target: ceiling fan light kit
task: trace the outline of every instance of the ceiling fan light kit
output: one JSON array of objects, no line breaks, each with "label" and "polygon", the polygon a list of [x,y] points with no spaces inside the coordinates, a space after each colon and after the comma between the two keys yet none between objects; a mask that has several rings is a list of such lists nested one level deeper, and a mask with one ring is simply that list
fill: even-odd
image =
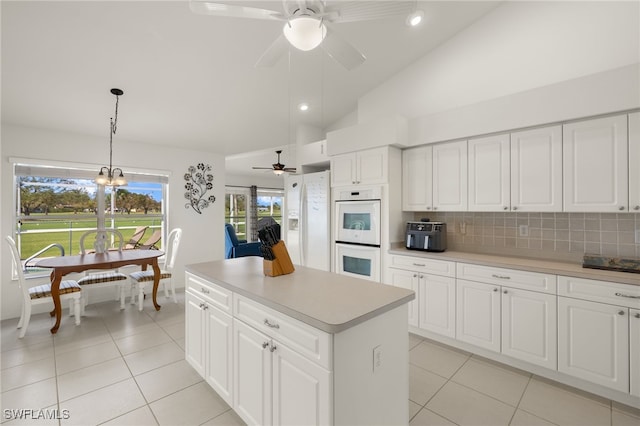
[{"label": "ceiling fan light kit", "polygon": [[303,51],[309,51],[314,49],[322,43],[326,35],[326,28],[322,21],[322,20],[308,16],[301,16],[289,20],[283,27],[283,33],[292,46]]}]

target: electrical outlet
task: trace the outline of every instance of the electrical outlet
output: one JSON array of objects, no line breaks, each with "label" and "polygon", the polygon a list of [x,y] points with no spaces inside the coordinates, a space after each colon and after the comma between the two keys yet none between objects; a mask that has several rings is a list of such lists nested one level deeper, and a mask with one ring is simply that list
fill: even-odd
[{"label": "electrical outlet", "polygon": [[374,374],[378,369],[380,369],[382,365],[382,350],[381,345],[379,345],[373,348],[373,370]]},{"label": "electrical outlet", "polygon": [[519,225],[519,236],[521,237],[525,237],[529,236],[529,229],[528,225]]}]

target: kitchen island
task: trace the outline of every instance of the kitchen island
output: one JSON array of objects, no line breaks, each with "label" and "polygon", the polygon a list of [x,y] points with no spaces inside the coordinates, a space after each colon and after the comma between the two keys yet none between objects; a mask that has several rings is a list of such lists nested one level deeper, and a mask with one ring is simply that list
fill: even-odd
[{"label": "kitchen island", "polygon": [[249,424],[310,424],[361,425],[382,424],[396,425],[408,423],[408,342],[407,303],[416,298],[413,291],[299,266],[292,274],[269,278],[263,274],[262,257],[246,257],[186,266],[186,359],[233,409]]}]

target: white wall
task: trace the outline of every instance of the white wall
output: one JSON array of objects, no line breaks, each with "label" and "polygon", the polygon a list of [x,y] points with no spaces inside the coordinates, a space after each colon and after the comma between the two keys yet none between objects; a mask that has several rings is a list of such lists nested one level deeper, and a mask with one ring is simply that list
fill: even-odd
[{"label": "white wall", "polygon": [[[184,265],[188,264],[224,258],[224,204],[225,170],[224,157],[218,153],[184,150],[127,141],[118,136],[114,140],[114,164],[126,170],[139,168],[170,171],[169,184],[168,221],[169,228],[181,227],[183,233],[176,264],[175,276],[177,287],[184,286]],[[0,224],[0,234],[3,240],[0,244],[1,319],[19,317],[21,303],[17,283],[11,280],[10,253],[3,237],[11,234],[13,227],[12,219],[13,197],[12,169],[8,162],[8,157],[17,157],[102,165],[108,164],[108,139],[90,136],[14,126],[2,124],[0,155],[2,163],[0,179],[0,189],[3,215]],[[213,169],[215,203],[200,214],[185,208],[184,177],[188,167],[201,162],[210,164]],[[30,285],[39,283],[35,280]]]},{"label": "white wall", "polygon": [[[456,119],[461,108],[475,106],[465,119],[473,119],[474,113],[484,111],[486,101],[502,97],[507,109],[512,95],[524,92],[533,92],[529,99],[535,104],[525,112],[531,122],[543,120],[542,115],[539,119],[535,116],[560,97],[536,100],[535,89],[631,66],[640,63],[640,2],[632,2],[538,2],[529,2],[506,2],[436,49],[361,98],[358,105],[358,123],[372,122],[382,117],[400,114],[410,119],[412,144],[426,143],[433,138],[428,129],[429,117],[436,115],[447,115],[436,122],[448,128],[440,130],[439,138],[449,139],[455,137],[454,127],[466,122]],[[496,131],[509,129],[509,122],[499,123],[499,109],[495,109],[496,115],[482,118],[486,127]],[[637,94],[637,86],[631,85],[626,99]],[[598,96],[586,99],[597,110]],[[635,107],[640,106],[640,96],[634,96]],[[425,121],[417,126],[411,121]],[[510,106],[513,112],[520,104]],[[639,77],[637,73],[631,76],[637,81]],[[494,126],[486,124],[497,119]]]}]

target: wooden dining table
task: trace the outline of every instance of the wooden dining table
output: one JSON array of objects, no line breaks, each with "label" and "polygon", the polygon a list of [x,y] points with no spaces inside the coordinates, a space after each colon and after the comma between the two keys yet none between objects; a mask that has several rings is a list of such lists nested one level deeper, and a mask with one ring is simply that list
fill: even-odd
[{"label": "wooden dining table", "polygon": [[70,273],[79,272],[95,269],[115,269],[129,265],[140,265],[143,271],[150,265],[154,271],[153,302],[156,311],[161,308],[156,299],[160,276],[160,270],[157,259],[165,253],[159,250],[124,250],[122,251],[108,251],[104,253],[95,253],[80,255],[52,257],[38,261],[35,266],[43,268],[51,268],[51,292],[54,304],[54,310],[49,314],[56,317],[55,325],[51,329],[52,334],[56,333],[60,325],[62,309],[60,299],[59,288],[62,277]]}]

